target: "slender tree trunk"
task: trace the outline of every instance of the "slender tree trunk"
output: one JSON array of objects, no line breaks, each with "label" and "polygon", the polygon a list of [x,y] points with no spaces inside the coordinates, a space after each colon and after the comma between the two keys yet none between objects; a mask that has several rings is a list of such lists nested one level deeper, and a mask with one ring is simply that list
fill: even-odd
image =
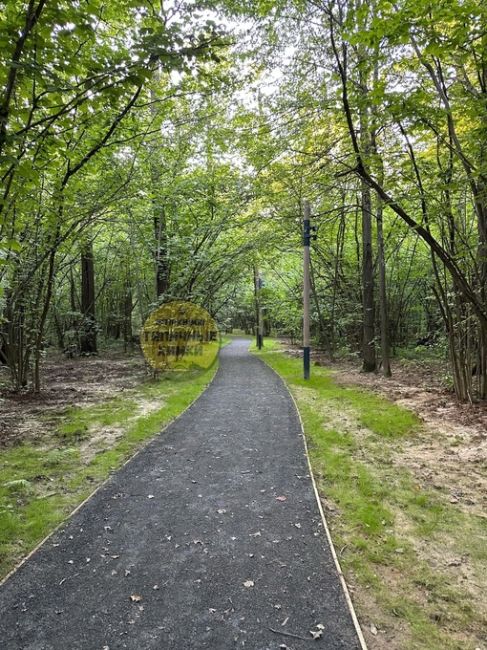
[{"label": "slender tree trunk", "polygon": [[64,330],[64,322],[57,309],[55,308],[53,311],[53,319],[58,345],[58,347],[61,352],[65,349]]},{"label": "slender tree trunk", "polygon": [[[362,295],[363,317],[362,340],[363,372],[372,372],[376,371],[374,277],[372,231],[372,208],[371,189],[362,179],[360,183],[362,227]],[[371,123],[371,117],[368,105],[369,64],[368,59],[371,53],[363,45],[358,48],[358,75],[360,99],[359,104],[360,146],[366,161],[372,152]],[[356,11],[361,11],[364,4],[363,0],[356,0]],[[362,27],[366,28],[365,21]]]},{"label": "slender tree trunk", "polygon": [[321,308],[318,294],[316,288],[316,283],[314,267],[310,260],[310,283],[311,293],[318,318],[319,334],[318,338],[319,340],[319,344],[325,346],[330,356],[332,355],[330,342],[327,335],[326,325]]},{"label": "slender tree trunk", "polygon": [[129,346],[132,350],[133,348],[132,321],[133,304],[132,289],[128,280],[126,281],[125,292],[123,303],[123,317],[124,315],[123,326],[124,350],[126,352]]},{"label": "slender tree trunk", "polygon": [[[159,182],[161,160],[160,159],[159,150],[157,146],[151,146],[150,169],[153,197],[152,204],[154,236],[155,286],[157,300],[163,299],[169,290],[170,280],[170,269],[168,257],[168,243],[166,214],[163,197],[161,195],[161,185]],[[157,123],[157,95],[156,91],[153,87],[150,92],[151,100],[151,112],[154,122]],[[160,72],[158,69],[154,75],[154,84],[158,83],[160,79]]]},{"label": "slender tree trunk", "polygon": [[156,273],[156,295],[158,299],[165,296],[169,288],[169,267],[167,259],[167,237],[165,212],[163,207],[159,201],[154,200],[153,204],[154,216],[155,255]]},{"label": "slender tree trunk", "polygon": [[366,372],[374,372],[376,368],[375,337],[375,312],[374,289],[373,264],[372,239],[371,198],[371,193],[369,187],[363,182],[361,183],[362,201],[362,282],[363,304],[363,370]]},{"label": "slender tree trunk", "polygon": [[377,196],[377,208],[376,212],[377,226],[377,251],[378,257],[379,279],[380,312],[381,334],[381,346],[382,368],[385,377],[391,377],[390,353],[389,334],[389,324],[387,294],[386,271],[383,230],[383,217],[382,200]]},{"label": "slender tree trunk", "polygon": [[92,243],[91,242],[84,245],[81,255],[81,309],[83,317],[82,330],[80,341],[80,352],[84,354],[97,354],[97,337],[95,305],[95,286],[94,263]]}]

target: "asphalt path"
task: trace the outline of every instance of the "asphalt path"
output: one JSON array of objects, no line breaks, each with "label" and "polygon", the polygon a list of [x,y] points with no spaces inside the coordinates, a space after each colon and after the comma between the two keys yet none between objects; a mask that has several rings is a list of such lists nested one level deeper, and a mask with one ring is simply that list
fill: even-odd
[{"label": "asphalt path", "polygon": [[274,372],[247,351],[248,341],[236,340],[221,351],[220,367],[212,384],[192,406],[118,472],[0,588],[0,650],[174,650],[247,648],[257,650],[321,648],[354,650],[360,647],[325,534],[308,470],[298,415],[286,388]]}]

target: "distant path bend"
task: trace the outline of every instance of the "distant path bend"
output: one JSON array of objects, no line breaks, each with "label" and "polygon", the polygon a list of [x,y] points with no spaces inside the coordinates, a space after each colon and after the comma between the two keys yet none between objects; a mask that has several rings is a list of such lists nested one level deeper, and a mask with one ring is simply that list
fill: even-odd
[{"label": "distant path bend", "polygon": [[[241,648],[264,650],[317,648],[353,650],[360,646],[324,532],[307,467],[298,415],[286,388],[275,373],[247,351],[248,340],[236,340],[221,351],[221,365],[213,383],[187,411],[117,473],[0,588],[0,647],[4,650],[191,650],[195,649],[226,650]],[[313,642],[310,631],[320,631],[322,625],[323,637]]]}]

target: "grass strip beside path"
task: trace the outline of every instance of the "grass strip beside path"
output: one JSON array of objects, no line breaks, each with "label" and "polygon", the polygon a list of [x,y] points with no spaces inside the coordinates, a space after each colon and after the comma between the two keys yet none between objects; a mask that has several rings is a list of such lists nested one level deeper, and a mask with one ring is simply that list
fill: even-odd
[{"label": "grass strip beside path", "polygon": [[219,364],[215,363],[212,368],[204,372],[194,371],[168,374],[157,380],[149,381],[117,398],[90,406],[70,408],[50,416],[50,434],[34,444],[26,443],[0,450],[0,578],[4,576],[46,536],[57,526],[113,472],[193,402],[213,378]]},{"label": "grass strip beside path", "polygon": [[[302,417],[313,470],[324,505],[337,552],[370,648],[384,648],[402,650],[484,650],[487,625],[485,602],[475,596],[476,588],[485,593],[487,552],[485,519],[467,513],[449,503],[446,496],[419,484],[410,468],[401,463],[401,448],[425,434],[420,421],[415,414],[369,391],[337,385],[327,368],[313,367],[310,381],[302,380],[302,360],[288,357],[274,340],[266,340],[264,350],[256,353],[284,379],[295,398]],[[469,575],[459,577],[457,563],[444,561],[451,556],[468,559]]]}]

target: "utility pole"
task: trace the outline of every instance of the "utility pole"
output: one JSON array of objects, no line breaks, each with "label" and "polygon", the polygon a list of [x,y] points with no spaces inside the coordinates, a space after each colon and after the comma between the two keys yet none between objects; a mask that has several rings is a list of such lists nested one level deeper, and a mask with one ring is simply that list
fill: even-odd
[{"label": "utility pole", "polygon": [[259,292],[258,287],[258,282],[259,274],[257,266],[254,264],[253,268],[254,278],[254,296],[255,318],[255,327],[254,331],[255,335],[255,341],[257,348],[259,345],[259,331],[258,327],[259,321],[259,301],[258,297]]},{"label": "utility pole", "polygon": [[255,299],[256,321],[256,344],[258,349],[261,350],[263,346],[263,335],[264,331],[263,322],[263,309],[261,305],[261,290],[263,285],[263,281],[257,266],[254,264],[254,285]]},{"label": "utility pole", "polygon": [[258,349],[261,350],[263,346],[264,329],[263,314],[263,309],[259,304],[259,314],[258,335]]},{"label": "utility pole", "polygon": [[311,235],[310,212],[310,206],[309,201],[305,200],[303,206],[304,210],[303,219],[303,308],[303,352],[304,380],[310,379],[310,245]]}]

